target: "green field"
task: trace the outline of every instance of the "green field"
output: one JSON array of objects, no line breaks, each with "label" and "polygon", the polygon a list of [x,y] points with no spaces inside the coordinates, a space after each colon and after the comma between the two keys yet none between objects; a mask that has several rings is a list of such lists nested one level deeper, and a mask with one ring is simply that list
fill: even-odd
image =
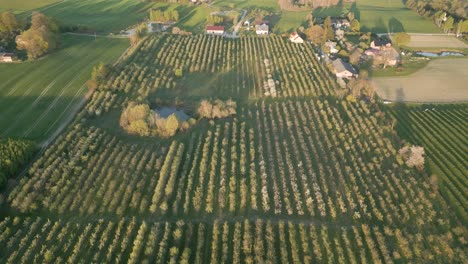
[{"label": "green field", "polygon": [[123,39],[97,38],[90,37],[63,35],[61,46],[59,50],[37,61],[14,64],[0,64],[0,118],[0,136],[5,137],[26,138],[38,141],[44,140],[55,131],[68,116],[74,113],[73,109],[82,99],[87,90],[84,82],[89,78],[92,67],[100,61],[108,63],[114,62],[125,49],[128,44],[128,40]]},{"label": "green field", "polygon": [[427,167],[432,175],[436,176],[441,193],[463,222],[468,222],[468,192],[467,188],[468,158],[468,141],[466,137],[468,133],[468,122],[466,118],[468,114],[468,104],[456,104],[452,105],[432,105],[410,106],[401,105],[390,109],[398,121],[396,129],[401,136],[410,143],[425,146],[429,161]]},{"label": "green field", "polygon": [[31,10],[36,9],[54,4],[55,4],[64,0],[3,0],[1,1],[0,2],[0,10],[4,9],[5,10],[13,10],[17,11],[22,10],[26,11],[27,10]]},{"label": "green field", "polygon": [[[149,37],[108,78],[105,86],[98,89],[70,125],[27,170],[27,174],[5,193],[0,218],[0,263],[56,263],[107,263],[117,260],[123,263],[462,263],[466,257],[466,228],[455,213],[465,209],[465,202],[447,204],[430,180],[428,173],[408,167],[398,154],[402,143],[393,127],[391,115],[376,105],[362,101],[351,102],[336,95],[336,82],[314,55],[311,44],[296,45],[278,36],[231,39],[203,35],[185,36],[162,34]],[[126,136],[119,126],[119,116],[130,101],[145,102],[156,108],[163,105],[178,106],[198,120],[194,126],[169,138]],[[193,107],[207,97],[225,99],[230,97],[237,102],[236,113],[230,117],[207,120],[196,115]],[[464,180],[453,186],[464,193]],[[175,76],[174,69],[183,69],[183,77]],[[467,132],[455,129],[457,140]],[[455,155],[462,166],[466,155]],[[465,149],[450,144],[456,154]],[[463,111],[455,118],[462,119]],[[430,145],[424,145],[431,154]]]},{"label": "green field", "polygon": [[250,9],[265,9],[271,11],[279,11],[279,7],[278,2],[277,0],[216,0],[212,2],[214,6],[225,7],[229,7],[234,6],[235,8]]},{"label": "green field", "polygon": [[318,17],[335,16],[339,15],[347,10],[355,13],[356,17],[361,23],[361,31],[371,31],[375,33],[400,32],[403,31],[413,33],[439,33],[440,31],[430,20],[419,16],[418,14],[405,7],[401,0],[357,0],[355,4],[329,8],[325,9],[318,9],[314,11],[314,16]]}]

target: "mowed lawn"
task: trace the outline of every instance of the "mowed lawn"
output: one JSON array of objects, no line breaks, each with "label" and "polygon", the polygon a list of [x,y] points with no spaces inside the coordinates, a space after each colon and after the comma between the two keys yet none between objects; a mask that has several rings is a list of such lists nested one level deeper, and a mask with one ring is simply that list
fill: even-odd
[{"label": "mowed lawn", "polygon": [[439,33],[440,31],[430,20],[422,17],[406,7],[401,0],[356,0],[356,3],[344,5],[343,7],[336,7],[314,10],[314,16],[319,17],[334,16],[338,16],[346,9],[354,13],[361,23],[362,31],[371,31],[375,33],[400,32],[423,33]]},{"label": "mowed lawn", "polygon": [[85,82],[89,79],[92,67],[100,62],[113,63],[128,46],[128,40],[122,39],[99,38],[95,40],[91,37],[64,35],[62,39],[62,48],[54,53],[37,61],[18,64],[0,64],[0,137],[26,138],[37,141],[43,140],[50,136],[73,111],[86,93],[87,89]]},{"label": "mowed lawn", "polygon": [[411,75],[403,77],[389,77],[375,78],[374,81],[376,85],[379,96],[387,100],[395,101],[418,102],[451,102],[468,101],[468,75],[465,73],[468,68],[468,58],[448,58],[446,59],[437,59],[430,62],[426,67]]}]

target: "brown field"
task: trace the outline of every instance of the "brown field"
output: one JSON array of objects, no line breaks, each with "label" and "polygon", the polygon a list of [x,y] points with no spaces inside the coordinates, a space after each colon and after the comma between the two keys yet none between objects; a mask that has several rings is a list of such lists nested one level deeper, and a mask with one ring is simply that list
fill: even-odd
[{"label": "brown field", "polygon": [[461,59],[438,59],[430,62],[428,66],[417,72],[411,75],[403,77],[391,77],[375,78],[374,82],[376,85],[379,96],[386,100],[404,102],[453,102],[468,101],[468,75],[466,71],[468,68],[468,57]]},{"label": "brown field", "polygon": [[458,39],[454,36],[444,35],[419,35],[411,34],[411,41],[408,45],[408,47],[419,48],[468,48],[468,45]]}]

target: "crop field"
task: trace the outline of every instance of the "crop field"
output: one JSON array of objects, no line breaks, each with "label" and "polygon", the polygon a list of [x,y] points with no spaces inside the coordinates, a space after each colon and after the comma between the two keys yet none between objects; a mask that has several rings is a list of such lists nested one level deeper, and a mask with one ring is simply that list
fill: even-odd
[{"label": "crop field", "polygon": [[87,90],[85,83],[90,76],[91,68],[101,61],[108,63],[114,62],[125,49],[129,40],[102,38],[95,39],[90,37],[63,35],[60,50],[37,61],[14,64],[0,64],[0,71],[0,123],[0,137],[26,138],[37,141],[44,140],[54,132],[68,116],[76,111],[76,107],[82,101]]},{"label": "crop field", "polygon": [[468,59],[464,58],[448,59],[437,59],[432,61],[424,68],[411,75],[402,77],[380,77],[373,79],[377,87],[377,91],[380,96],[387,100],[403,102],[456,102],[468,100],[467,86],[468,78],[466,71],[468,67]]},{"label": "crop field", "polygon": [[354,4],[348,4],[341,7],[334,7],[322,9],[318,9],[314,11],[314,16],[318,17],[337,16],[341,14],[345,8],[355,14],[357,19],[361,22],[362,31],[371,31],[374,33],[403,32],[420,33],[440,33],[440,30],[428,19],[421,17],[406,7],[401,0],[359,0]]},{"label": "crop field", "polygon": [[468,114],[468,104],[456,104],[454,105],[426,105],[411,107],[396,107],[391,109],[398,122],[396,129],[402,137],[415,144],[426,146],[426,150],[429,158],[429,164],[430,172],[435,175],[440,183],[440,191],[451,207],[455,209],[457,214],[464,223],[468,221],[467,209],[468,201],[467,179],[468,157],[468,141],[466,137],[468,133],[468,122],[466,118]]},{"label": "crop field", "polygon": [[432,35],[425,35],[411,34],[411,41],[408,45],[408,47],[417,48],[443,48],[447,49],[456,48],[463,48],[468,49],[468,45],[454,36],[442,35],[430,36]]},{"label": "crop field", "polygon": [[[147,38],[98,89],[70,126],[30,167],[26,176],[6,194],[2,212],[9,212],[0,219],[0,262],[5,263],[32,262],[110,262],[137,263],[144,262],[167,263],[327,263],[462,262],[466,257],[466,229],[456,218],[444,199],[434,187],[425,173],[408,168],[397,154],[400,145],[389,116],[363,102],[353,103],[335,97],[335,83],[310,50],[308,44],[294,45],[279,37],[260,38],[252,37],[230,40],[218,37],[161,35]],[[237,101],[237,115],[222,119],[201,120],[193,127],[169,139],[124,137],[102,124],[113,121],[114,112],[120,112],[129,101],[172,102],[187,108],[203,98],[229,98]],[[183,68],[184,77],[175,77],[174,70]]]}]

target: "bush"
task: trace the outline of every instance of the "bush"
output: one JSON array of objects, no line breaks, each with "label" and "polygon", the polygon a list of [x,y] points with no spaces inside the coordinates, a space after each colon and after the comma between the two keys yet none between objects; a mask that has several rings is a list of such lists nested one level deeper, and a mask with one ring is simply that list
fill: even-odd
[{"label": "bush", "polygon": [[200,103],[197,111],[199,115],[203,118],[213,119],[218,118],[222,118],[237,114],[236,113],[236,112],[237,103],[230,99],[226,101],[222,101],[222,100],[217,99],[213,101],[206,100],[202,100]]}]

